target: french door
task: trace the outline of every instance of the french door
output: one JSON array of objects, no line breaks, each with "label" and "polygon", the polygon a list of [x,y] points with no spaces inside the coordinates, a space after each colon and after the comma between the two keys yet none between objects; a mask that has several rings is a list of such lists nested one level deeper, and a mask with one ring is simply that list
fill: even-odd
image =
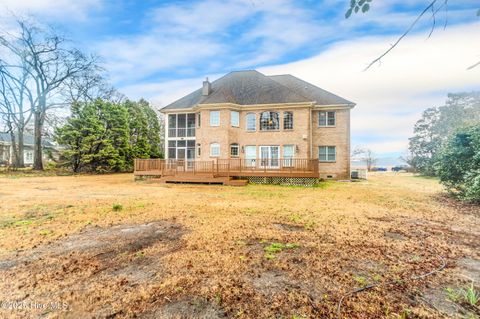
[{"label": "french door", "polygon": [[280,151],[279,153],[280,147],[278,146],[261,146],[259,147],[260,153],[260,164],[261,168],[279,168],[279,159]]}]

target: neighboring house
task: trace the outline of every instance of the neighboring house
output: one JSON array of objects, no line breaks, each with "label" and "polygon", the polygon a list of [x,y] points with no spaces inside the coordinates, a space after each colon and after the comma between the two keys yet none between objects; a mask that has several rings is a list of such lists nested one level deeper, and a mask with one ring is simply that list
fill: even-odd
[{"label": "neighboring house", "polygon": [[[230,73],[211,83],[207,80],[203,82],[203,87],[164,107],[161,111],[165,116],[165,147],[167,159],[203,162],[213,162],[217,164],[216,170],[222,170],[228,165],[228,176],[271,176],[314,177],[338,179],[350,179],[350,111],[356,104],[291,75],[266,76],[258,71],[239,71]],[[299,167],[307,165],[312,174],[293,174],[301,171]],[[237,172],[239,164],[243,173]],[[312,168],[311,162],[317,167]]]},{"label": "neighboring house", "polygon": [[[0,165],[9,165],[13,164],[14,160],[14,154],[12,145],[11,140],[10,133],[0,132]],[[29,134],[24,134],[24,163],[27,167],[33,165],[34,151],[34,136]],[[43,151],[44,161],[48,161],[50,159],[48,156],[49,152],[54,158],[58,158],[59,149],[58,145],[49,139],[43,138]]]}]

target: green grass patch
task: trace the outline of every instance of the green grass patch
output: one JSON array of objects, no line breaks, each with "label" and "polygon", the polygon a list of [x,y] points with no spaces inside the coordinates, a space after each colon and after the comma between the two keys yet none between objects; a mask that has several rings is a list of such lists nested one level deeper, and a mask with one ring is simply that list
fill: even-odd
[{"label": "green grass patch", "polygon": [[368,282],[366,278],[362,276],[357,275],[353,277],[353,278],[358,285],[363,288],[363,287],[367,286]]},{"label": "green grass patch", "polygon": [[48,229],[43,229],[39,231],[39,235],[43,236],[47,236],[53,234],[53,231]]},{"label": "green grass patch", "polygon": [[123,206],[121,204],[117,203],[116,203],[112,205],[112,210],[115,211],[121,211],[123,210]]},{"label": "green grass patch", "polygon": [[472,282],[469,286],[464,287],[457,289],[449,287],[445,288],[445,293],[448,299],[456,303],[465,303],[471,306],[475,306],[479,305],[480,299],[480,291],[476,290]]},{"label": "green grass patch", "polygon": [[272,243],[264,248],[265,254],[265,258],[270,260],[276,258],[276,254],[284,250],[286,250],[295,249],[300,247],[300,245],[295,243],[285,243],[287,244],[281,243]]}]

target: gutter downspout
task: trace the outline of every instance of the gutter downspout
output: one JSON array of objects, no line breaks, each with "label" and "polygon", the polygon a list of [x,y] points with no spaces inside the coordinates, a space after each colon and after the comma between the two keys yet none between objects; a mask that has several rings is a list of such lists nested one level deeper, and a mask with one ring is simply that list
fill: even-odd
[{"label": "gutter downspout", "polygon": [[313,118],[312,114],[313,110],[313,102],[310,106],[309,111],[310,112],[309,115],[310,119],[309,124],[309,131],[310,153],[310,159],[313,159]]}]

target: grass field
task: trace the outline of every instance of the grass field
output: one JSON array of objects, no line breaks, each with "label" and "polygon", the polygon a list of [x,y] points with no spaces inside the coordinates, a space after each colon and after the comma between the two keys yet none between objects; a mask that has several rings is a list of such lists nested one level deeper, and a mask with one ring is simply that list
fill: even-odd
[{"label": "grass field", "polygon": [[[469,297],[480,288],[480,207],[463,205],[445,197],[437,181],[407,174],[378,174],[363,182],[329,182],[313,188],[255,185],[232,187],[197,185],[167,185],[150,182],[134,182],[131,174],[88,176],[43,176],[13,174],[0,176],[0,299],[2,306],[0,317],[85,318],[280,318],[479,318],[479,304]],[[368,288],[352,295],[348,293],[360,288]],[[23,309],[10,310],[15,304]]]}]

